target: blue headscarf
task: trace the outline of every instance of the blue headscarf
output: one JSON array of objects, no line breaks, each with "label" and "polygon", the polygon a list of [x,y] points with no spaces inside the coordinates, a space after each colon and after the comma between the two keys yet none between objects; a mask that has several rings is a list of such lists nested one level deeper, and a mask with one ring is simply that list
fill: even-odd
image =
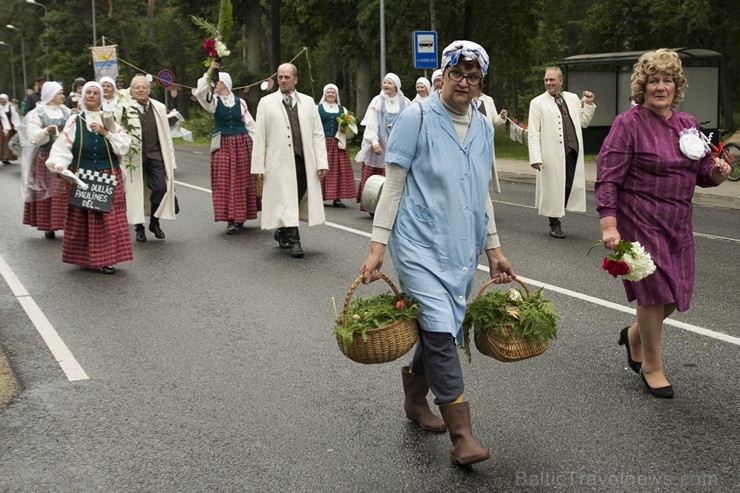
[{"label": "blue headscarf", "polygon": [[443,71],[449,66],[457,65],[461,60],[466,61],[475,61],[480,67],[484,77],[487,73],[489,65],[489,58],[487,53],[483,47],[478,44],[471,41],[463,40],[457,40],[452,43],[443,50],[442,57],[441,70]]}]

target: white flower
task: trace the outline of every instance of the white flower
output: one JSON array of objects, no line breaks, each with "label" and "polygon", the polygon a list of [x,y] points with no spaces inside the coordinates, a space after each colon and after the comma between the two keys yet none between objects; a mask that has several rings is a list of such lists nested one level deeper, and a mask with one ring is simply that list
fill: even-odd
[{"label": "white flower", "polygon": [[690,159],[697,160],[705,156],[710,150],[707,144],[701,138],[698,131],[694,128],[683,129],[679,134],[680,136],[679,144],[681,152]]},{"label": "white flower", "polygon": [[632,251],[624,254],[621,260],[627,263],[629,267],[629,273],[623,276],[623,279],[630,281],[636,282],[641,280],[653,273],[657,269],[649,253],[645,251],[639,242],[632,242]]},{"label": "white flower", "polygon": [[508,298],[513,301],[517,301],[522,299],[520,292],[513,288],[508,290]]},{"label": "white flower", "polygon": [[215,49],[218,56],[221,57],[229,56],[230,52],[227,48],[225,44],[219,40],[217,40],[215,44]]}]

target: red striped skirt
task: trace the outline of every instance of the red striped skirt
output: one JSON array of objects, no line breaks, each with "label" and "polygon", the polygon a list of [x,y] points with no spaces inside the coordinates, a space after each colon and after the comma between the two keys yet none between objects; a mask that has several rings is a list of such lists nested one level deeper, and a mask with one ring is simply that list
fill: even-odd
[{"label": "red striped skirt", "polygon": [[39,150],[36,154],[34,162],[29,171],[29,180],[33,185],[33,189],[28,189],[24,206],[23,223],[35,227],[41,231],[51,231],[64,230],[67,212],[67,190],[66,181],[55,175],[46,167],[45,163],[49,155],[49,151]]},{"label": "red striped skirt", "polygon": [[68,207],[67,217],[62,244],[62,262],[97,269],[133,259],[130,235],[126,213],[125,195],[123,188],[123,178],[120,168],[116,167],[116,173],[118,181],[114,194],[113,204],[110,212],[106,214],[91,211],[75,207]]},{"label": "red striped skirt", "polygon": [[214,221],[218,222],[227,221],[241,222],[257,218],[258,206],[251,171],[252,138],[247,134],[221,135],[221,148],[211,154],[211,182],[214,213]]},{"label": "red striped skirt", "polygon": [[[374,175],[380,175],[385,176],[385,168],[377,168],[369,166],[363,164],[361,170],[361,177],[356,198],[357,202],[361,202],[361,198],[365,183],[366,183],[367,179]],[[365,209],[360,208],[361,212]]]},{"label": "red striped skirt", "polygon": [[348,150],[339,149],[338,144],[338,140],[334,137],[325,137],[328,161],[328,171],[322,184],[323,196],[324,201],[354,198],[356,195],[356,190],[354,174],[351,163]]}]

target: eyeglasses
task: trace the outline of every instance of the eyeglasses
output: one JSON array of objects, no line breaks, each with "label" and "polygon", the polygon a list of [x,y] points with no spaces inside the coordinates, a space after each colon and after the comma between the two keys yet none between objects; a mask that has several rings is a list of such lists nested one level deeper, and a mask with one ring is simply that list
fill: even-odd
[{"label": "eyeglasses", "polygon": [[481,84],[483,77],[476,73],[465,75],[460,70],[452,69],[447,72],[451,80],[457,83],[461,82],[465,78],[470,86],[477,86]]}]

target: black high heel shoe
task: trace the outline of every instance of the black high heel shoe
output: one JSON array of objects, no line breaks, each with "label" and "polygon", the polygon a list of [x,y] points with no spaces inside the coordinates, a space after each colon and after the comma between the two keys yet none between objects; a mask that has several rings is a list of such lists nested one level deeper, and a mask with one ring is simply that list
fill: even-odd
[{"label": "black high heel shoe", "polygon": [[618,343],[621,346],[625,346],[628,360],[628,364],[634,372],[639,374],[641,370],[641,362],[634,361],[631,357],[631,353],[627,335],[629,326],[623,329],[620,333],[620,337]]},{"label": "black high heel shoe", "polygon": [[648,392],[654,396],[660,398],[674,398],[674,392],[672,386],[670,385],[664,387],[656,388],[651,387],[648,383],[640,369],[639,374]]}]

